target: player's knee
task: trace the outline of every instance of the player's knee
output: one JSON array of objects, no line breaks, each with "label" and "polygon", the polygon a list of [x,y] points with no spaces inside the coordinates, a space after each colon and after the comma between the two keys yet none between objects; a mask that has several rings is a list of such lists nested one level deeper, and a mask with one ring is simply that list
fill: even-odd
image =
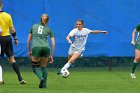
[{"label": "player's knee", "polygon": [[32,69],[35,74],[36,72],[36,68],[39,68],[40,67],[40,63],[38,62],[33,62],[32,60]]},{"label": "player's knee", "polygon": [[47,62],[41,62],[41,67],[46,67],[47,66]]},{"label": "player's knee", "polygon": [[16,62],[13,56],[12,57],[8,57],[7,60],[11,63],[15,63]]},{"label": "player's knee", "polygon": [[135,57],[135,62],[139,62],[140,61],[140,57],[138,56]]}]

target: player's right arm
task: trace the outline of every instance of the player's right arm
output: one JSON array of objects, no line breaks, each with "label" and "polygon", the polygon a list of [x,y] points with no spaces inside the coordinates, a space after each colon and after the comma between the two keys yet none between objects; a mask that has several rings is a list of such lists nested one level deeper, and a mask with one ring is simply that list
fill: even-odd
[{"label": "player's right arm", "polygon": [[135,39],[134,41],[135,36],[138,31],[137,29],[134,29],[132,33],[132,37],[131,44],[134,45],[135,45]]},{"label": "player's right arm", "polygon": [[74,43],[69,39],[75,35],[76,31],[74,28],[67,36],[66,39],[70,45],[71,44]]},{"label": "player's right arm", "polygon": [[69,33],[67,37],[66,38],[66,39],[68,42],[68,43],[72,44],[72,41],[70,39],[71,35]]}]

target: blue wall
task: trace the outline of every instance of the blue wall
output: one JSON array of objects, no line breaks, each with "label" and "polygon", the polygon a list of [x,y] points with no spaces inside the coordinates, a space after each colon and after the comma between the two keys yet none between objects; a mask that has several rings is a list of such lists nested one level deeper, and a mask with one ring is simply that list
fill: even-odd
[{"label": "blue wall", "polygon": [[99,29],[106,30],[110,33],[107,35],[100,34],[96,35],[89,35],[88,40],[86,46],[86,50],[84,54],[84,56],[134,56],[134,47],[130,44],[131,40],[131,34],[136,25],[139,23],[140,19],[140,7],[139,9],[140,0],[3,0],[4,5],[3,10],[11,14],[13,18],[13,20],[17,33],[17,34],[19,41],[19,45],[14,47],[15,56],[27,56],[27,39],[28,33],[31,27],[34,23],[38,23],[40,20],[40,16],[42,13],[46,13],[50,16],[50,20],[48,25],[51,27],[55,34],[56,44],[55,56],[67,56],[67,52],[69,47],[69,45],[65,39],[65,38],[70,31],[72,29],[73,29],[75,23],[77,19],[83,19],[85,23],[85,26],[90,29]]}]

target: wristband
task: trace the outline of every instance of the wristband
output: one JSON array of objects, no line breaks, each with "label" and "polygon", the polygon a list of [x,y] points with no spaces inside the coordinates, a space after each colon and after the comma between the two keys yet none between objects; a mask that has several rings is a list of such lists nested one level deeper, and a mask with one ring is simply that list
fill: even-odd
[{"label": "wristband", "polygon": [[16,32],[12,33],[12,36],[15,37],[16,36]]}]

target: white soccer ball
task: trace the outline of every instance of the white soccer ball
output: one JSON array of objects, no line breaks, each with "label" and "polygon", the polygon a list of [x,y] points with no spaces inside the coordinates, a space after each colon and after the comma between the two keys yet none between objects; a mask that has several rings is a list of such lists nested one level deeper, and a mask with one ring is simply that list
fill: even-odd
[{"label": "white soccer ball", "polygon": [[65,70],[61,70],[61,76],[65,78],[69,76],[70,72],[66,69]]}]

